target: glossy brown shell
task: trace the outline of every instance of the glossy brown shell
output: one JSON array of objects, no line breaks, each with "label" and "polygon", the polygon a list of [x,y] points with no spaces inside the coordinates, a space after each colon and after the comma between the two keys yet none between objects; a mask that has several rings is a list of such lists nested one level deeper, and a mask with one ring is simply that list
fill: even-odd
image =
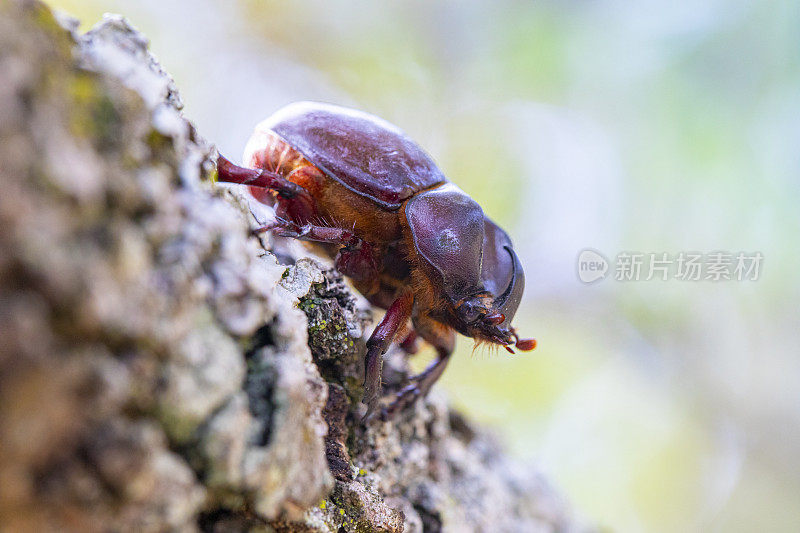
[{"label": "glossy brown shell", "polygon": [[440,276],[443,291],[454,301],[484,290],[494,296],[495,310],[506,316],[505,324],[510,324],[520,303],[525,283],[524,272],[508,235],[485,215],[478,204],[451,182],[416,195],[406,204],[405,212],[416,251]]},{"label": "glossy brown shell", "polygon": [[406,206],[405,212],[415,247],[420,256],[436,270],[441,277],[443,291],[454,300],[473,294],[481,290],[481,275],[482,253],[484,242],[484,218],[483,211],[477,203],[451,182],[442,186],[420,193],[410,200]]},{"label": "glossy brown shell", "polygon": [[481,278],[485,289],[496,296],[497,311],[505,315],[506,319],[503,325],[510,325],[512,320],[521,301],[525,285],[525,274],[508,234],[487,217],[484,217],[484,235],[481,272]]},{"label": "glossy brown shell", "polygon": [[354,192],[372,200],[385,209],[397,210],[403,202],[420,191],[447,181],[430,157],[412,140],[392,124],[370,114],[329,104],[310,102],[297,102],[282,108],[259,126],[275,133],[328,176]]}]

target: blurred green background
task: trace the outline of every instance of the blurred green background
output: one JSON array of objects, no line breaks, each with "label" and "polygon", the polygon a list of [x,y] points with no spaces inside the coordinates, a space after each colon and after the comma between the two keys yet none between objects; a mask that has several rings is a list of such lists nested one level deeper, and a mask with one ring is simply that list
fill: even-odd
[{"label": "blurred green background", "polygon": [[[539,338],[539,348],[530,354],[472,353],[472,342],[460,338],[458,354],[442,381],[449,397],[473,416],[494,427],[513,452],[547,472],[588,520],[615,531],[800,531],[800,209],[800,3],[793,1],[545,1],[356,3],[323,1],[56,0],[49,3],[82,19],[86,30],[106,11],[122,13],[152,38],[152,50],[177,80],[190,119],[227,154],[240,154],[254,125],[285,103],[306,98],[350,105],[378,114],[403,128],[433,155],[448,176],[481,203],[487,213],[510,231],[526,267],[528,284],[516,325],[522,334]],[[699,282],[659,281],[579,283],[576,273],[576,255],[588,246],[612,259],[620,252],[759,251],[765,256],[759,281]]]}]

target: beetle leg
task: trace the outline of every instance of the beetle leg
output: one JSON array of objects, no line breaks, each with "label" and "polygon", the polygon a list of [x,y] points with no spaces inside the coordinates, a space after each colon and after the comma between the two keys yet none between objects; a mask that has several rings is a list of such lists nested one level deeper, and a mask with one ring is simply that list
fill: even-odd
[{"label": "beetle leg", "polygon": [[255,188],[267,189],[276,193],[281,207],[280,211],[286,211],[299,220],[306,220],[314,216],[316,212],[315,203],[309,192],[301,186],[287,179],[279,173],[263,169],[255,169],[243,167],[234,164],[220,154],[217,160],[217,181],[222,182],[246,185]]},{"label": "beetle leg", "polygon": [[254,234],[269,231],[275,231],[282,236],[302,240],[345,245],[336,257],[335,265],[338,271],[351,278],[356,282],[370,282],[376,278],[380,264],[378,251],[374,245],[357,237],[351,230],[307,224],[299,224],[281,218],[277,218],[270,223],[254,230]]},{"label": "beetle leg", "polygon": [[349,244],[340,250],[335,260],[335,265],[338,271],[349,277],[360,287],[364,288],[367,293],[371,292],[366,287],[371,287],[373,283],[377,283],[377,278],[380,265],[380,258],[379,249],[369,242],[360,241],[354,244]]},{"label": "beetle leg", "polygon": [[408,333],[404,339],[400,344],[400,348],[407,354],[411,355],[416,354],[418,350],[417,335],[416,331],[412,329]]},{"label": "beetle leg", "polygon": [[374,412],[381,390],[382,357],[398,331],[409,319],[412,311],[414,299],[412,293],[405,293],[395,300],[386,313],[383,319],[378,325],[367,342],[367,352],[365,358],[365,367],[364,396],[362,400],[368,407],[367,413],[363,416],[365,420]]},{"label": "beetle leg", "polygon": [[298,196],[308,195],[308,192],[301,186],[288,180],[278,173],[263,169],[253,169],[239,166],[234,164],[222,155],[217,158],[217,180],[220,182],[233,183],[269,189],[276,191],[281,198],[292,199]]},{"label": "beetle leg", "polygon": [[454,349],[455,335],[452,329],[426,317],[421,319],[414,319],[414,325],[416,330],[423,339],[434,346],[437,351],[437,359],[418,375],[409,378],[409,383],[398,393],[393,401],[382,413],[382,418],[387,421],[418,399],[426,396],[432,387],[443,373]]},{"label": "beetle leg", "polygon": [[268,224],[254,230],[254,233],[261,233],[267,231],[276,231],[280,236],[309,241],[338,244],[342,244],[346,246],[355,246],[364,242],[354,235],[352,231],[345,229],[307,224],[298,224],[294,222],[280,218],[277,218]]}]

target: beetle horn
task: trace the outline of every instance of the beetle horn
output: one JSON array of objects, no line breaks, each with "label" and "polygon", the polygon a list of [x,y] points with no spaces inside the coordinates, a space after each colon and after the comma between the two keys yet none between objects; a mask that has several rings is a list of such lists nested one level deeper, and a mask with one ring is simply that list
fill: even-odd
[{"label": "beetle horn", "polygon": [[[508,252],[512,259],[512,274],[511,279],[507,288],[495,301],[495,308],[502,317],[509,316],[513,317],[519,305],[524,289],[525,280],[523,271],[517,255],[510,246],[506,245],[503,248]],[[522,351],[530,351],[536,348],[538,342],[534,339],[520,339],[515,330],[510,328],[511,334],[515,341],[515,347]],[[511,351],[509,347],[505,346],[507,350]]]},{"label": "beetle horn", "polygon": [[510,254],[512,261],[512,275],[509,284],[503,293],[496,298],[494,302],[494,308],[507,317],[513,317],[520,302],[524,289],[525,280],[523,271],[518,258],[510,246],[506,245],[502,247]]}]

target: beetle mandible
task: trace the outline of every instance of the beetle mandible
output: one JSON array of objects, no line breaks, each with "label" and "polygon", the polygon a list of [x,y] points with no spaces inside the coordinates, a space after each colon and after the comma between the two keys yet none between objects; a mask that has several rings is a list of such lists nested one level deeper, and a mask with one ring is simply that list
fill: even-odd
[{"label": "beetle mandible", "polygon": [[323,244],[337,267],[373,305],[388,310],[367,341],[363,403],[368,405],[367,416],[374,411],[380,397],[382,356],[410,319],[415,333],[437,350],[437,359],[400,391],[384,412],[388,417],[427,393],[441,375],[454,348],[455,332],[510,349],[531,350],[537,345],[534,339],[520,339],[511,324],[524,290],[524,272],[508,235],[485,215],[477,202],[447,180],[429,156],[396,126],[368,113],[329,104],[300,102],[284,107],[258,125],[245,150],[245,167],[236,166],[220,154],[218,161],[218,181],[248,185],[254,198],[275,207],[275,221],[255,231],[274,231],[280,235]]}]

